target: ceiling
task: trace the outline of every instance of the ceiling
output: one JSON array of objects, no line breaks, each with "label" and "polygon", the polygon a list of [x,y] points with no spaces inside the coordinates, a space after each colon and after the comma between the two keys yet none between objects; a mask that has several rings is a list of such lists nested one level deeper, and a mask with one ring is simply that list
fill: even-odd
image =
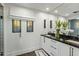
[{"label": "ceiling", "polygon": [[[22,7],[29,8],[41,11],[46,12],[53,14],[54,14],[66,17],[70,17],[74,15],[79,15],[79,12],[77,13],[72,13],[75,11],[79,11],[79,7],[79,3],[9,3],[6,5],[11,5],[18,6]],[[49,10],[46,10],[46,8],[49,8]],[[59,12],[54,12],[57,11]]]}]

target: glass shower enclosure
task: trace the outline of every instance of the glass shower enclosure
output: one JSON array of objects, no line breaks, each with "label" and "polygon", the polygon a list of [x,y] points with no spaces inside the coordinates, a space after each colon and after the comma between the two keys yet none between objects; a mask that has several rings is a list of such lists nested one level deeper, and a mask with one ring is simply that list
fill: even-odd
[{"label": "glass shower enclosure", "polygon": [[1,4],[0,5],[0,56],[4,55],[3,54],[3,49],[4,51],[3,46],[4,48],[3,41],[3,36],[4,38],[3,31],[3,8]]}]

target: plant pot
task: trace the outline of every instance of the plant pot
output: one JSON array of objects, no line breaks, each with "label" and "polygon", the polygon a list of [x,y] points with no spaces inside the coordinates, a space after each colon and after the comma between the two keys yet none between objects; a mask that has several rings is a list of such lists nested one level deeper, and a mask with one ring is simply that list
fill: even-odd
[{"label": "plant pot", "polygon": [[56,39],[58,39],[59,41],[60,37],[60,29],[56,29],[56,34],[55,35]]}]

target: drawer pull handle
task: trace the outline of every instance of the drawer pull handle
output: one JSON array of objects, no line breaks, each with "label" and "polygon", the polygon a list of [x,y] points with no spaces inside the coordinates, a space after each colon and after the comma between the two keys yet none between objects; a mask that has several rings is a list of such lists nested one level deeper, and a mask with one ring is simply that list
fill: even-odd
[{"label": "drawer pull handle", "polygon": [[51,40],[52,42],[57,43],[55,41]]},{"label": "drawer pull handle", "polygon": [[73,47],[72,49],[72,57],[73,55]]},{"label": "drawer pull handle", "polygon": [[55,49],[57,49],[53,46],[50,46]]}]

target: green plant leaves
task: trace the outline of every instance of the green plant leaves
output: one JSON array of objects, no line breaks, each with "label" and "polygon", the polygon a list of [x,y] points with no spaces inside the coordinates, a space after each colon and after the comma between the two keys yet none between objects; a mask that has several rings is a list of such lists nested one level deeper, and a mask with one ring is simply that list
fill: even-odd
[{"label": "green plant leaves", "polygon": [[63,22],[62,23],[63,28],[65,31],[68,25],[68,22],[67,21],[65,21]]},{"label": "green plant leaves", "polygon": [[68,21],[64,20],[65,21],[57,20],[56,20],[55,24],[56,22],[56,29],[60,29],[62,27],[65,31],[68,25]]},{"label": "green plant leaves", "polygon": [[62,24],[63,23],[59,20],[57,20],[56,23],[56,28],[60,29],[60,28]]}]

